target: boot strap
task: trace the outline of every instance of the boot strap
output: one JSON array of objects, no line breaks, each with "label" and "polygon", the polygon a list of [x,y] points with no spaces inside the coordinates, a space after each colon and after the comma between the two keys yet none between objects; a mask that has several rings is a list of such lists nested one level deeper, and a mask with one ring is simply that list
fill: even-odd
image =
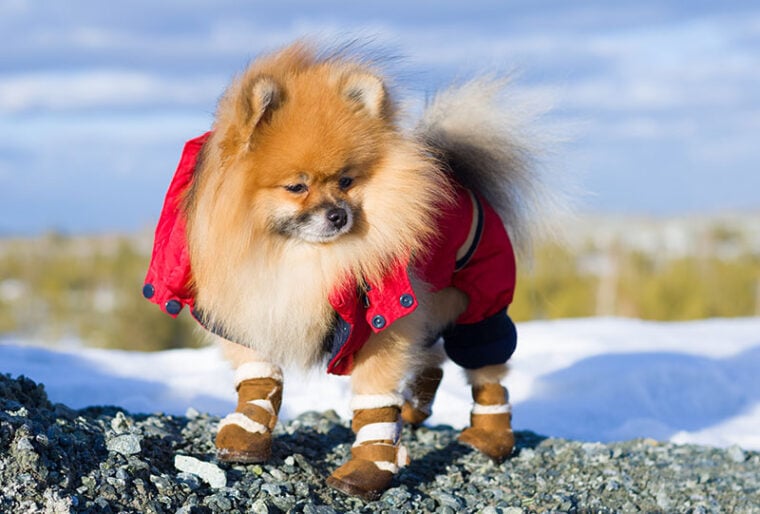
[{"label": "boot strap", "polygon": [[403,403],[403,397],[397,393],[389,393],[385,394],[365,394],[353,396],[350,403],[351,411],[375,409],[386,407],[400,407]]},{"label": "boot strap", "polygon": [[253,420],[241,412],[235,412],[230,414],[229,414],[219,422],[218,431],[221,431],[224,427],[232,425],[236,426],[250,433],[269,433],[270,429],[266,426],[258,422]]},{"label": "boot strap", "polygon": [[357,446],[374,441],[390,441],[395,445],[399,440],[401,428],[400,424],[397,420],[396,422],[377,422],[364,425],[358,430],[355,441],[353,446]]},{"label": "boot strap", "polygon": [[269,399],[254,399],[246,402],[247,404],[258,407],[266,411],[272,416],[276,416],[277,414],[272,403]]},{"label": "boot strap", "polygon": [[509,403],[493,405],[486,405],[475,403],[472,408],[471,413],[477,415],[491,415],[504,414],[511,413],[511,406]]},{"label": "boot strap", "polygon": [[386,443],[374,443],[351,447],[352,459],[357,459],[371,461],[379,469],[393,473],[397,472],[399,468],[406,466],[409,462],[409,458],[407,448],[403,445],[394,445]]}]

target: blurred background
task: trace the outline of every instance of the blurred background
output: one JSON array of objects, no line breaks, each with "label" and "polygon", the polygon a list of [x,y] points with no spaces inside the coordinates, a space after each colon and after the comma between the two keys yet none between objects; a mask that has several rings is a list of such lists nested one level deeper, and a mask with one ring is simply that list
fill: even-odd
[{"label": "blurred background", "polygon": [[256,55],[307,35],[330,41],[358,37],[385,49],[396,84],[414,110],[438,87],[477,73],[516,73],[518,86],[527,94],[555,98],[549,123],[569,130],[571,137],[546,156],[545,165],[560,177],[572,177],[580,215],[563,225],[564,244],[539,244],[531,265],[523,262],[517,297],[510,311],[517,320],[599,316],[618,316],[663,320],[760,315],[760,5],[755,1],[647,0],[610,2],[518,1],[321,2],[143,1],[108,3],[84,0],[61,2],[0,0],[0,218],[0,333],[38,342],[150,350],[191,346],[200,340],[188,315],[176,323],[142,298],[140,291],[152,244],[152,232],[184,141],[208,130],[222,88]]}]

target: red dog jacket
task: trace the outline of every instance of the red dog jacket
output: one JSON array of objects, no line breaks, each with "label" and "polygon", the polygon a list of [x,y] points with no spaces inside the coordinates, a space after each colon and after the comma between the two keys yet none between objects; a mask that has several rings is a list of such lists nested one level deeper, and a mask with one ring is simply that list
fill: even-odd
[{"label": "red dog jacket", "polygon": [[[516,273],[515,259],[511,242],[497,213],[483,198],[455,184],[456,202],[438,216],[439,236],[426,253],[418,258],[412,266],[416,275],[432,286],[433,292],[453,285],[469,296],[468,308],[443,335],[446,350],[450,358],[467,369],[506,362],[516,346],[516,331],[505,311],[513,298]],[[187,245],[186,222],[181,203],[184,192],[190,187],[198,155],[211,133],[207,133],[186,143],[176,171],[168,190],[156,230],[152,255],[143,290],[144,296],[175,318],[186,304],[196,319],[208,329],[224,337],[224,327],[205,325],[203,313],[195,308],[194,292],[190,285],[191,267]],[[330,293],[329,300],[336,313],[335,327],[326,342],[331,355],[327,369],[332,374],[349,374],[352,368],[354,355],[367,340],[372,332],[378,333],[388,328],[398,319],[414,311],[418,301],[409,281],[409,262],[396,262],[380,283],[359,285],[348,283]],[[474,238],[464,254],[457,260],[457,253],[467,240],[474,225]]]}]

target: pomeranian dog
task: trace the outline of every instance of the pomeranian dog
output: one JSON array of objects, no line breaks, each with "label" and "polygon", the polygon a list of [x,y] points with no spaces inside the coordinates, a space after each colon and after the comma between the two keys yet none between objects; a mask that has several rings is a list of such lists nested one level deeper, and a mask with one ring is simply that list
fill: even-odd
[{"label": "pomeranian dog", "polygon": [[463,367],[472,389],[471,425],[458,438],[498,462],[510,455],[514,445],[508,396],[501,382],[516,344],[516,330],[507,313],[515,287],[515,258],[512,241],[522,245],[529,235],[526,223],[539,185],[532,167],[531,144],[521,136],[518,109],[506,105],[507,81],[481,78],[440,93],[428,104],[415,130],[400,127],[398,108],[382,75],[371,62],[344,51],[323,53],[302,41],[256,60],[227,89],[220,101],[212,131],[187,143],[159,219],[152,260],[142,293],[174,317],[187,304],[195,318],[217,338],[234,366],[238,408],[221,421],[216,441],[220,461],[263,462],[271,456],[272,434],[282,399],[282,365],[323,366],[332,374],[351,374],[354,442],[350,460],[332,473],[327,484],[348,494],[374,499],[385,490],[408,457],[399,440],[402,420],[417,425],[428,418],[446,357]]}]

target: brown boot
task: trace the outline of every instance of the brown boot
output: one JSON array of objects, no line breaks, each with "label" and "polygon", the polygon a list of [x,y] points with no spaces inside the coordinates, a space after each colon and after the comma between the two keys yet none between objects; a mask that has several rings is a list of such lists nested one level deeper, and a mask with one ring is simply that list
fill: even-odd
[{"label": "brown boot", "polygon": [[332,474],[327,480],[327,485],[347,494],[357,496],[367,500],[377,499],[389,486],[399,467],[406,465],[408,460],[406,449],[398,443],[401,431],[400,408],[403,399],[397,394],[386,395],[356,395],[352,401],[353,417],[352,428],[356,435],[356,440],[351,449],[351,459]]},{"label": "brown boot", "polygon": [[431,414],[431,409],[434,398],[443,376],[443,369],[436,367],[431,367],[425,369],[411,381],[407,388],[407,398],[402,407],[401,414],[403,421],[412,425],[417,426],[423,423]]},{"label": "brown boot", "polygon": [[511,410],[506,389],[497,383],[473,386],[472,393],[474,404],[471,413],[471,426],[464,430],[458,438],[460,442],[470,445],[495,461],[500,462],[510,455],[514,446],[514,435],[511,428]]},{"label": "brown boot", "polygon": [[235,371],[235,381],[238,394],[238,403],[235,412],[228,415],[220,422],[216,440],[217,454],[218,460],[243,463],[264,462],[271,457],[272,431],[275,426],[282,399],[282,373],[279,367],[268,363],[254,362],[244,364]]}]

